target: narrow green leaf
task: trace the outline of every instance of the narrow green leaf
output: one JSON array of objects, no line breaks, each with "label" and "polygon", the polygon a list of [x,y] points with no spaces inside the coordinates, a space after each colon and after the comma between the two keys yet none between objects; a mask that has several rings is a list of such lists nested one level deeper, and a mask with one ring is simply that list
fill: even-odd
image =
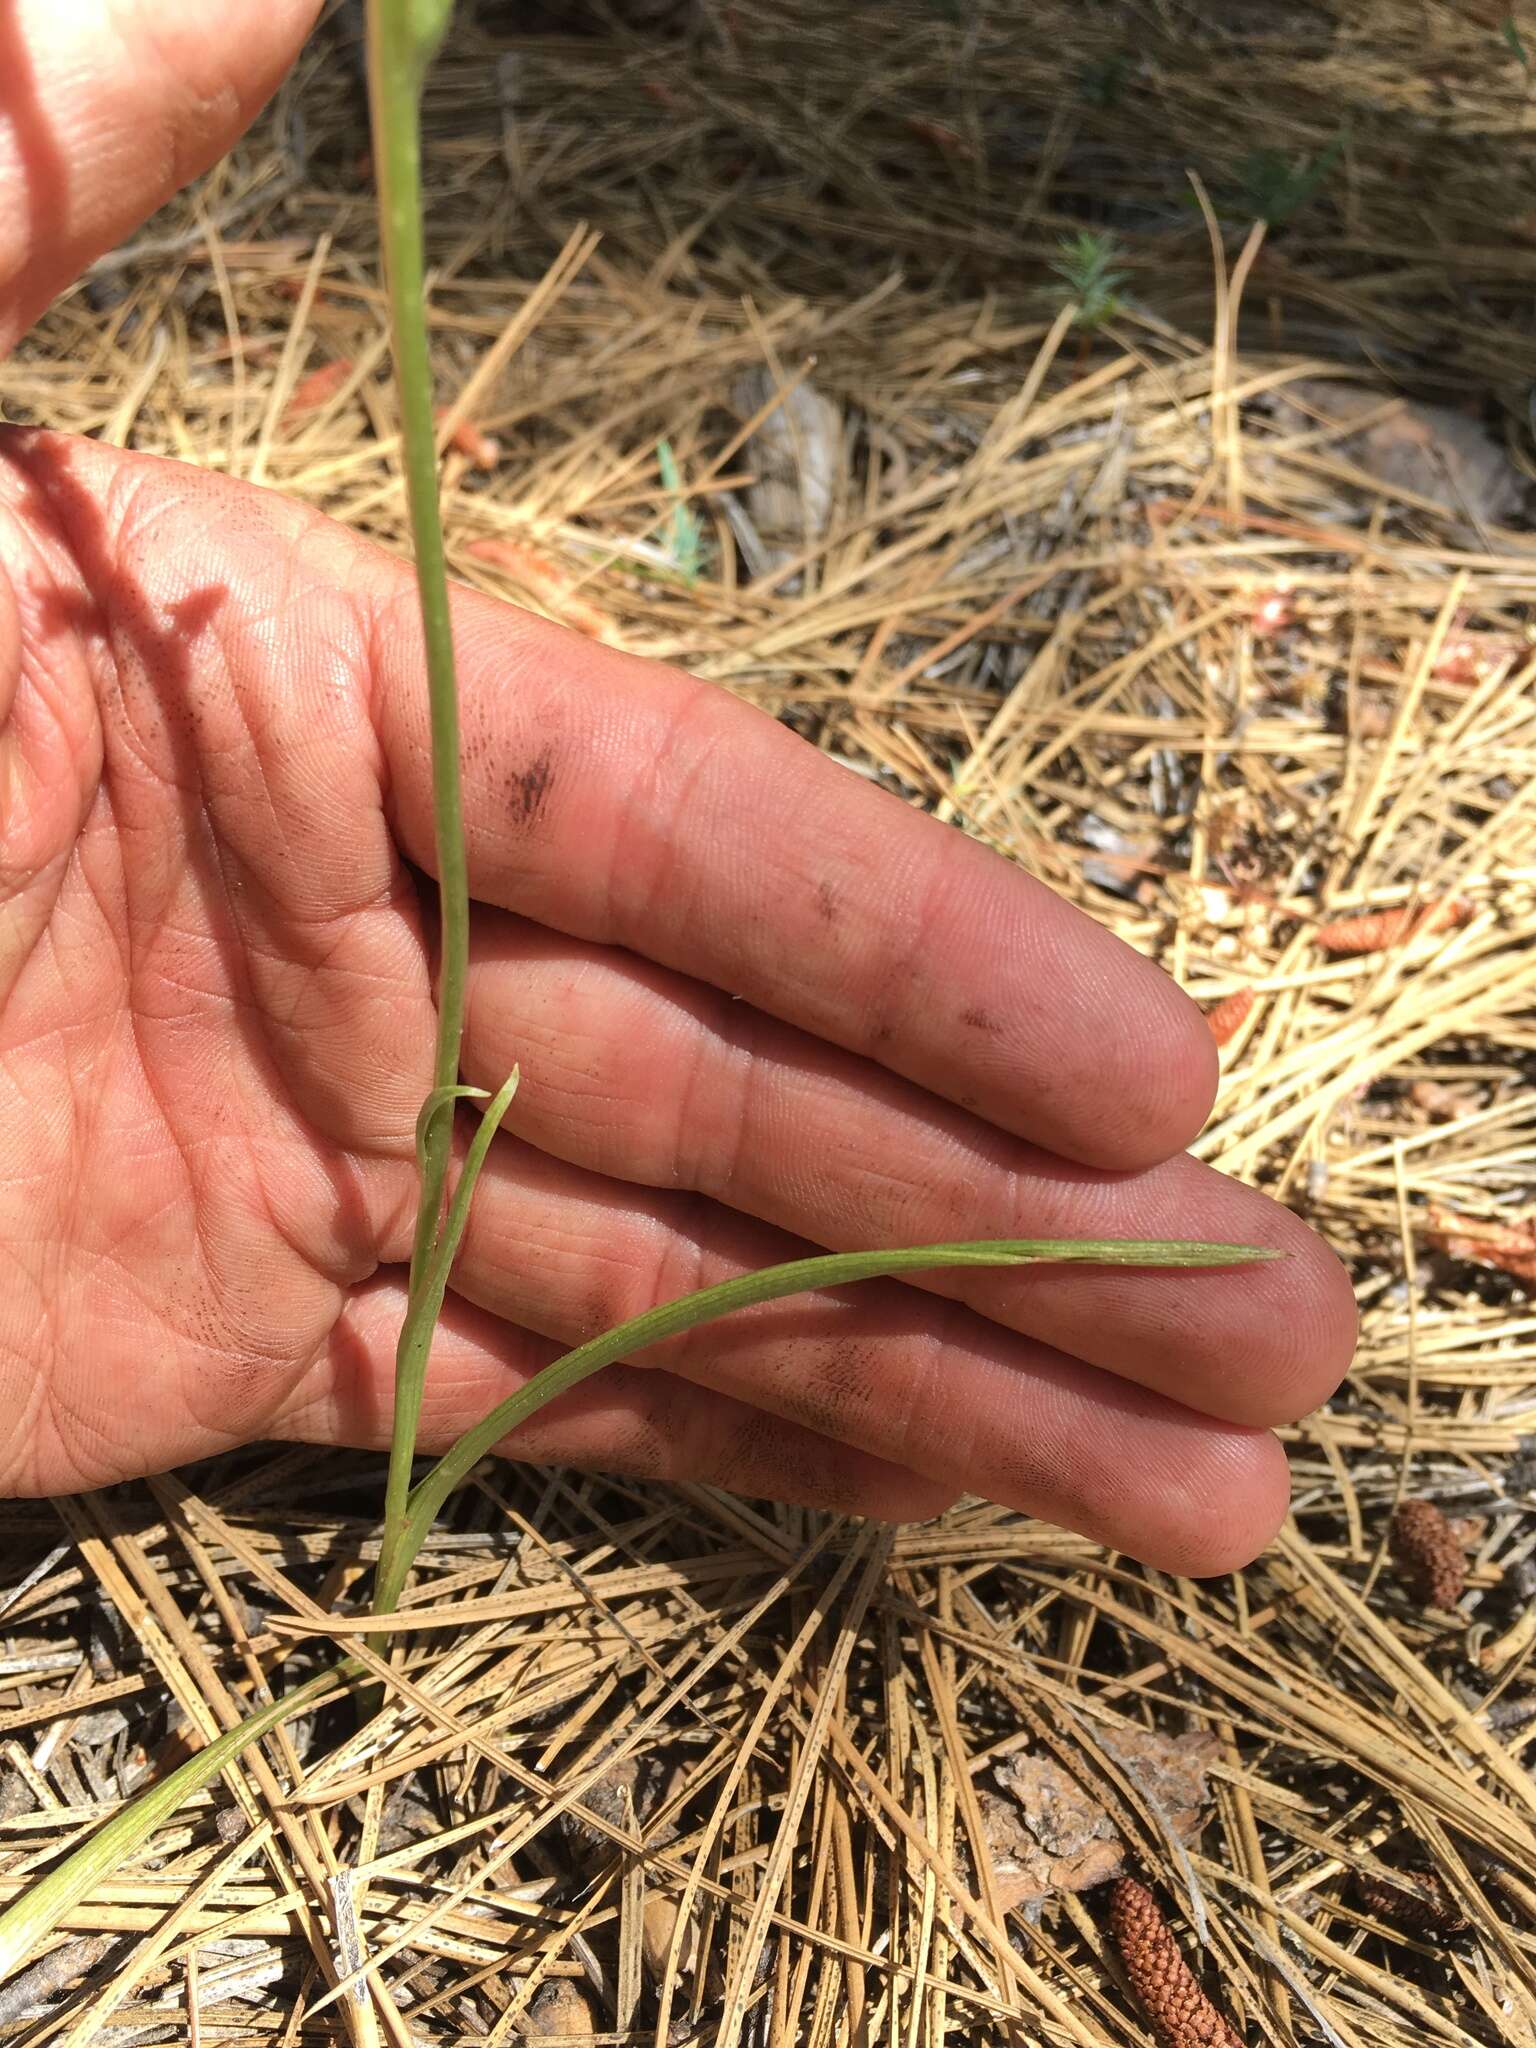
[{"label": "narrow green leaf", "polygon": [[184,1802],[209,1783],[255,1741],[285,1721],[353,1682],[363,1670],[350,1659],[251,1715],[193,1755],[169,1775],[130,1802],[47,1873],[34,1881],[0,1916],[0,1983],[30,1959],[36,1948],[97,1885],[115,1873]]},{"label": "narrow green leaf", "polygon": [[426,1286],[435,1289],[439,1303],[466,1227],[473,1193],[491,1143],[520,1085],[520,1068],[515,1068],[488,1104],[469,1146],[452,1198],[447,1219],[434,1251]]},{"label": "narrow green leaf", "polygon": [[420,1481],[410,1494],[405,1535],[395,1562],[393,1598],[447,1496],[493,1446],[548,1402],[593,1373],[652,1344],[747,1306],[819,1288],[839,1286],[877,1277],[949,1267],[1009,1266],[1042,1263],[1084,1263],[1150,1267],[1215,1267],[1261,1262],[1284,1256],[1267,1248],[1185,1241],[1061,1240],[1001,1240],[938,1244],[905,1249],[814,1256],[747,1274],[645,1311],[556,1360],[469,1430]]},{"label": "narrow green leaf", "polygon": [[415,1126],[415,1148],[419,1171],[425,1176],[427,1150],[439,1119],[445,1116],[459,1099],[490,1099],[488,1090],[463,1084],[433,1088],[423,1101]]},{"label": "narrow green leaf", "polygon": [[414,1299],[422,1280],[428,1259],[437,1240],[451,1143],[452,1108],[460,1098],[488,1099],[488,1091],[461,1084],[434,1087],[424,1100],[415,1125],[415,1148],[418,1172],[419,1193],[410,1269],[409,1299]]},{"label": "narrow green leaf", "polygon": [[[381,1608],[394,1605],[415,1552],[401,1560],[411,1456],[416,1439],[431,1344],[452,1266],[466,1227],[475,1186],[490,1145],[519,1086],[520,1072],[516,1067],[484,1111],[468,1150],[443,1224],[421,1272],[414,1276],[396,1356],[395,1389],[396,1412],[392,1432],[392,1457],[386,1488],[386,1509],[374,1603]],[[436,1094],[485,1093],[460,1089],[443,1089]]]},{"label": "narrow green leaf", "polygon": [[692,584],[697,581],[702,564],[702,543],[698,523],[691,509],[681,494],[684,488],[681,474],[669,441],[663,438],[657,445],[658,464],[665,490],[679,496],[670,521],[668,546],[673,562],[687,583]]}]

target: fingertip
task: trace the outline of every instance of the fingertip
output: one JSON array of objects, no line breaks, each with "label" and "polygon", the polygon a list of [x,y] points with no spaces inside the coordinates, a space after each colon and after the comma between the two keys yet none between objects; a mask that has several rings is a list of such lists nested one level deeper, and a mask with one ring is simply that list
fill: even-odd
[{"label": "fingertip", "polygon": [[1263,1430],[1294,1423],[1328,1403],[1348,1375],[1358,1337],[1358,1308],[1349,1271],[1334,1249],[1295,1214],[1271,1204],[1262,1214],[1280,1257],[1248,1270],[1249,1300],[1229,1308],[1221,1320],[1230,1327],[1230,1367],[1221,1390],[1221,1413],[1231,1421]]},{"label": "fingertip", "polygon": [[1121,1171],[1145,1171],[1186,1150],[1202,1131],[1214,1104],[1219,1077],[1219,1054],[1202,1013],[1176,983],[1148,962],[1134,990],[1124,992],[1116,1030],[1103,1039],[1097,1100],[1100,1128],[1091,1151],[1079,1146],[1074,1155],[1087,1165]]},{"label": "fingertip", "polygon": [[1266,1420],[1283,1423],[1296,1422],[1326,1404],[1338,1391],[1350,1372],[1358,1341],[1359,1309],[1350,1272],[1339,1254],[1316,1233],[1306,1229],[1305,1245],[1287,1261],[1294,1290],[1293,1347],[1299,1361],[1285,1412]]},{"label": "fingertip", "polygon": [[1160,1504],[1163,1511],[1141,1543],[1127,1543],[1127,1551],[1154,1568],[1192,1579],[1212,1578],[1243,1569],[1265,1551],[1283,1525],[1290,1509],[1290,1467],[1281,1443],[1265,1430],[1227,1430],[1208,1442],[1207,1454],[1167,1473]]},{"label": "fingertip", "polygon": [[1209,1116],[1219,1077],[1218,1051],[1204,1017],[1192,1001],[1163,970],[1074,910],[1064,929],[1057,919],[1045,996],[1029,1014],[1030,1039],[1021,1049],[1021,1068],[1036,1075],[1018,1127],[1056,1153],[1090,1167],[1119,1172],[1141,1171],[1161,1164],[1190,1145]]},{"label": "fingertip", "polygon": [[1210,1266],[1146,1272],[1110,1268],[1041,1270],[1017,1284],[1010,1274],[997,1290],[1011,1323],[1028,1328],[1067,1354],[1236,1428],[1270,1429],[1294,1423],[1329,1401],[1347,1375],[1355,1350],[1358,1316],[1350,1274],[1336,1253],[1306,1221],[1273,1199],[1186,1155],[1138,1179],[1128,1177],[1112,1189],[1113,1201],[1088,1214],[1086,1231],[1072,1210],[1052,1222],[1063,1231],[1136,1239],[1171,1235],[1272,1254]]},{"label": "fingertip", "polygon": [[1186,1149],[1202,1132],[1215,1103],[1220,1077],[1219,1050],[1203,1012],[1171,978],[1167,983],[1167,1021],[1160,1062],[1166,1122],[1162,1137],[1170,1155]]}]

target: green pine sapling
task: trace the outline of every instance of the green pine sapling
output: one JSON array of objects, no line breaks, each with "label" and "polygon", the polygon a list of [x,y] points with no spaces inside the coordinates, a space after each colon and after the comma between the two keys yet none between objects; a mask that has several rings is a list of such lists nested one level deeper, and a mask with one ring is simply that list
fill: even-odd
[{"label": "green pine sapling", "polygon": [[1083,231],[1072,237],[1063,238],[1050,268],[1061,281],[1055,293],[1063,303],[1075,306],[1073,325],[1091,335],[1122,312],[1121,287],[1127,282],[1127,272],[1117,267],[1123,258],[1113,233]]}]

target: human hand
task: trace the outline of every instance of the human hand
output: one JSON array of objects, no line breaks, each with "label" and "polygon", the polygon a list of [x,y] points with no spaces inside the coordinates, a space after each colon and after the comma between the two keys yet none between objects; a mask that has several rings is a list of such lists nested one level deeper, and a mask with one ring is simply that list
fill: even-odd
[{"label": "human hand", "polygon": [[[932,1514],[961,1489],[999,1498],[1184,1573],[1228,1569],[1261,1548],[1285,1511],[1285,1459],[1268,1431],[1330,1393],[1350,1355],[1354,1303],[1334,1257],[1287,1212],[1182,1155],[1210,1105],[1215,1059],[1204,1021],[1160,973],[997,856],[857,780],[727,693],[463,591],[456,596],[473,928],[464,1076],[493,1088],[516,1061],[524,1080],[483,1174],[429,1375],[421,1444],[440,1448],[558,1351],[661,1299],[800,1252],[995,1236],[1198,1237],[1283,1247],[1274,1265],[1184,1273],[1065,1267],[941,1274],[764,1306],[609,1369],[537,1415],[508,1451],[901,1517]],[[433,865],[429,762],[414,582],[405,567],[283,498],[186,466],[14,429],[0,441],[0,1390],[9,1417],[0,1488],[27,1493],[93,1486],[264,1436],[384,1444],[416,1191],[411,1131],[433,1062],[430,919],[412,872]],[[0,338],[14,339],[55,290],[232,140],[292,59],[314,0],[147,0],[115,46],[83,10],[26,0],[6,17],[7,138],[0,147]]]}]

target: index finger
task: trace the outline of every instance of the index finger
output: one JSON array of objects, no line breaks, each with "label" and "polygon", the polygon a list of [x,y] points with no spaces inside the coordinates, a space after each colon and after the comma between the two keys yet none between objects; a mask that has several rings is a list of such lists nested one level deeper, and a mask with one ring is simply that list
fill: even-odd
[{"label": "index finger", "polygon": [[[473,895],[586,940],[616,945],[702,980],[816,1036],[867,1057],[1016,1134],[1093,1166],[1128,1169],[1151,1165],[1188,1145],[1208,1113],[1216,1075],[1215,1048],[1200,1013],[1164,974],[1004,858],[859,779],[721,687],[591,642],[479,594],[457,590],[454,611],[462,701],[466,828]],[[414,593],[401,580],[376,634],[376,720],[392,775],[395,826],[411,859],[432,867],[431,794]]]}]

